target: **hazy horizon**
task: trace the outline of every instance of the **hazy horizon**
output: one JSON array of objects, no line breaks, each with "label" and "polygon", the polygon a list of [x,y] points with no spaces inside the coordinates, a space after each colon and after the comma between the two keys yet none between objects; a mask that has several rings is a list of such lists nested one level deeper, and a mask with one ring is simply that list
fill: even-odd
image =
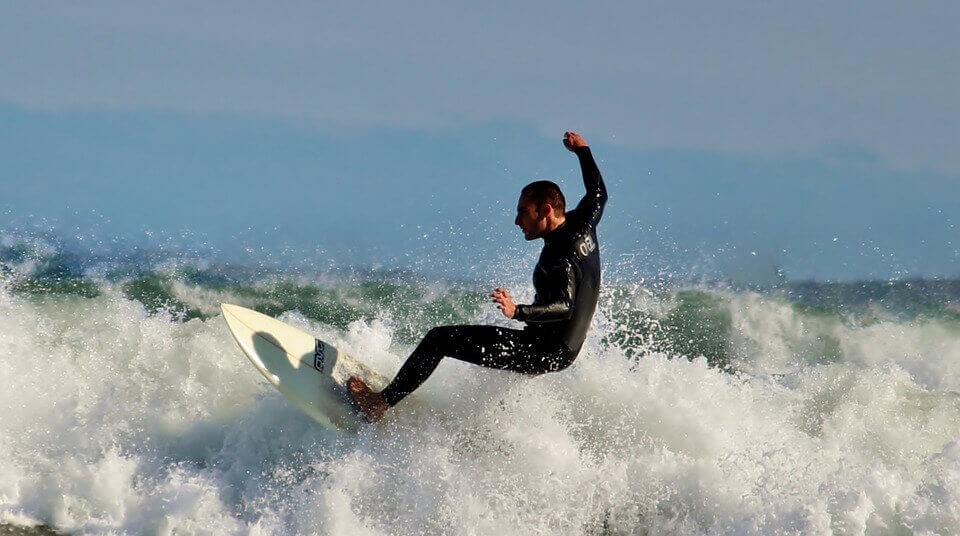
[{"label": "hazy horizon", "polygon": [[175,3],[162,8],[103,2],[78,7],[40,2],[0,7],[0,229],[55,229],[65,236],[160,247],[190,244],[229,254],[237,250],[305,257],[312,251],[353,264],[408,267],[452,273],[504,269],[515,257],[526,268],[537,246],[523,242],[512,223],[516,191],[529,180],[552,177],[575,199],[582,193],[576,162],[558,143],[564,129],[580,130],[592,145],[611,190],[610,207],[599,231],[606,267],[646,275],[664,273],[764,282],[782,268],[790,279],[838,280],[960,276],[955,214],[960,213],[960,110],[953,103],[960,88],[959,45],[950,27],[955,3],[800,6],[741,5],[737,10],[711,6],[534,4],[455,8],[441,3],[379,8],[290,4],[272,10],[241,2],[229,10]]}]

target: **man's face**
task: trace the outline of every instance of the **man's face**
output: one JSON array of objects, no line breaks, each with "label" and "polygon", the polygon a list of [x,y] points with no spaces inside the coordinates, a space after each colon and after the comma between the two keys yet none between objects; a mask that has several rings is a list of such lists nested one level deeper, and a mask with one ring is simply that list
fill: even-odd
[{"label": "man's face", "polygon": [[547,227],[547,214],[549,210],[549,205],[539,207],[527,198],[521,195],[517,208],[517,215],[515,220],[515,224],[520,227],[526,240],[533,240],[543,235]]}]

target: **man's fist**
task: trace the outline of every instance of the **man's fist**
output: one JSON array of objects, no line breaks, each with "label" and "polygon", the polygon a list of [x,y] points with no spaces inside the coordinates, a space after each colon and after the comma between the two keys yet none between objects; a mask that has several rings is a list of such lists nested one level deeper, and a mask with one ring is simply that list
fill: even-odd
[{"label": "man's fist", "polygon": [[574,132],[567,131],[564,135],[563,141],[564,145],[568,150],[573,151],[580,147],[586,147],[587,144],[583,138],[578,134]]}]

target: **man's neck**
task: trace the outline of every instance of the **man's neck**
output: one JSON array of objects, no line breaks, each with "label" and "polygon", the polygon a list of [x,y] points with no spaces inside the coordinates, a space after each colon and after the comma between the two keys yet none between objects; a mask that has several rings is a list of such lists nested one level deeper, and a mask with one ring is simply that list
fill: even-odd
[{"label": "man's neck", "polygon": [[565,214],[555,218],[549,218],[547,221],[547,226],[546,231],[543,236],[544,238],[560,227],[566,222],[566,218]]}]

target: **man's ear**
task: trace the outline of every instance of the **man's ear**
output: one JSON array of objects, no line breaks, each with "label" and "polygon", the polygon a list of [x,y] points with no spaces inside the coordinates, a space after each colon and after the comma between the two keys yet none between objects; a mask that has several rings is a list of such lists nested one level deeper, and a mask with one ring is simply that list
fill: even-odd
[{"label": "man's ear", "polygon": [[549,203],[545,203],[541,205],[540,204],[540,208],[538,212],[538,218],[542,219],[547,217],[553,213],[553,206]]}]

